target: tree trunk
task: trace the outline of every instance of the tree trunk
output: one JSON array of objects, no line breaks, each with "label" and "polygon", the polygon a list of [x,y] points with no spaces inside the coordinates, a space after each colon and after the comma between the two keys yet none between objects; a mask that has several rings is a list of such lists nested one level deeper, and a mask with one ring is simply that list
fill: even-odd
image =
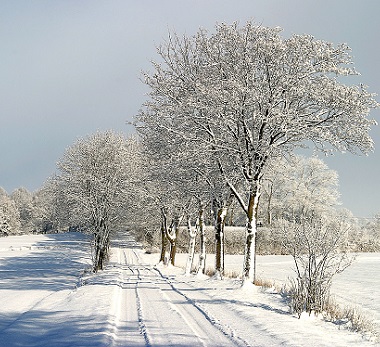
[{"label": "tree trunk", "polygon": [[167,237],[169,241],[170,245],[169,263],[170,262],[173,266],[175,265],[175,261],[177,242],[179,230],[179,227],[181,219],[178,215],[173,220],[171,224],[167,233]]},{"label": "tree trunk", "polygon": [[227,213],[227,207],[223,207],[218,209],[217,214],[215,226],[216,251],[215,266],[215,272],[216,270],[215,277],[222,279],[224,275],[224,259],[225,249],[224,251],[225,245],[225,238],[224,234],[225,220]]},{"label": "tree trunk", "polygon": [[99,270],[98,266],[99,252],[100,251],[99,244],[100,242],[98,233],[95,232],[93,235],[94,235],[94,247],[92,260],[93,264],[93,272],[95,273]]},{"label": "tree trunk", "polygon": [[167,222],[166,215],[162,209],[162,215],[161,213],[162,218],[161,223],[161,241],[162,239],[161,246],[161,251],[159,263],[166,265],[166,252],[168,244],[167,231]]},{"label": "tree trunk", "polygon": [[205,273],[206,261],[206,242],[205,238],[204,217],[204,210],[203,205],[199,210],[198,221],[200,237],[200,244],[199,265],[197,273],[198,274],[203,274]]},{"label": "tree trunk", "polygon": [[173,240],[169,240],[170,244],[169,261],[172,266],[175,266],[176,246],[177,248],[176,239],[176,238],[171,239]]},{"label": "tree trunk", "polygon": [[94,251],[93,268],[93,272],[97,273],[96,272],[103,269],[103,263],[104,251],[103,247],[100,233],[98,232],[99,233],[95,233]]},{"label": "tree trunk", "polygon": [[190,240],[189,241],[188,257],[185,270],[185,275],[190,275],[193,263],[194,257],[195,247],[195,243],[198,225],[198,222],[194,230],[192,230],[191,225],[190,217],[188,217],[187,220],[187,227]]},{"label": "tree trunk", "polygon": [[246,232],[246,238],[244,259],[243,270],[243,284],[246,282],[254,283],[256,278],[256,243],[257,223],[257,219],[258,205],[260,194],[260,180],[253,181],[253,186],[250,194],[248,206],[246,213],[247,217]]},{"label": "tree trunk", "polygon": [[255,263],[256,257],[255,259],[256,229],[256,221],[248,219],[246,227],[246,238],[245,249],[243,269],[243,282],[249,281],[251,283],[255,283]]},{"label": "tree trunk", "polygon": [[234,207],[232,206],[230,206],[229,211],[230,211],[229,216],[229,223],[227,225],[231,226],[235,223],[233,222],[234,220]]},{"label": "tree trunk", "polygon": [[269,193],[268,191],[268,196],[267,213],[267,224],[270,225],[272,224],[272,205],[273,187],[273,183],[271,183]]},{"label": "tree trunk", "polygon": [[94,234],[94,248],[93,269],[93,273],[104,269],[104,266],[108,259],[109,253],[110,243],[110,239],[109,230],[107,224],[104,220],[101,220]]}]

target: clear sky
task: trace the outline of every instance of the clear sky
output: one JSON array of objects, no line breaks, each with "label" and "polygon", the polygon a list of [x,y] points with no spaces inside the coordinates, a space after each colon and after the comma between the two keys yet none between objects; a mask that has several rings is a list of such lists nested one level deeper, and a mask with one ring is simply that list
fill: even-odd
[{"label": "clear sky", "polygon": [[[145,98],[146,89],[139,79],[141,70],[150,70],[150,61],[157,58],[155,47],[166,38],[169,30],[192,35],[201,27],[212,30],[216,22],[231,23],[236,20],[242,24],[251,19],[265,26],[281,26],[284,30],[284,35],[307,34],[336,43],[349,43],[356,68],[361,74],[354,82],[367,84],[371,92],[380,93],[380,38],[380,0],[247,0],[243,1],[203,0],[64,0],[0,0],[0,185],[10,193],[16,188],[22,186],[32,191],[41,187],[46,179],[54,173],[57,162],[67,148],[80,138],[101,130],[112,129],[130,134],[134,129],[126,124],[138,111]],[[367,157],[360,157],[349,154],[338,154],[325,160],[340,176],[341,202],[357,216],[368,217],[380,212],[380,126],[376,126],[371,133],[377,146],[374,153]],[[380,122],[380,109],[370,114]]]}]

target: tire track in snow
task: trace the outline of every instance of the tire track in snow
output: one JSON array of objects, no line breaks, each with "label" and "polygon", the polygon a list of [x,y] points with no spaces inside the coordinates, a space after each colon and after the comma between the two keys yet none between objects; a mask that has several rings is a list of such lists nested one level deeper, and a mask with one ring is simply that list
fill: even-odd
[{"label": "tire track in snow", "polygon": [[[185,345],[208,346],[245,346],[249,345],[224,330],[204,311],[171,284],[170,279],[163,277],[161,273],[146,266],[140,265],[144,272],[141,276],[141,283],[145,283],[145,287],[141,288],[143,301],[142,306],[142,315],[149,315],[148,322],[161,320],[161,324],[150,327],[148,324],[147,331],[147,335],[152,342],[151,344],[170,345],[177,344],[175,336],[178,335],[187,336],[188,341]],[[167,331],[165,339],[149,333],[154,330],[165,330]],[[165,323],[165,320],[169,320],[178,321],[177,326],[174,324]],[[161,314],[157,314],[159,309],[164,310]]]},{"label": "tire track in snow", "polygon": [[[143,345],[149,347],[157,345],[166,346],[177,345],[210,346],[249,346],[246,342],[235,336],[233,331],[208,314],[204,309],[175,286],[169,278],[164,276],[159,270],[143,264],[131,241],[128,245],[117,248],[119,269],[118,288],[114,295],[112,313],[114,323],[110,325],[113,347],[127,345],[138,345],[130,343],[128,334],[123,333],[123,326],[128,321],[125,317],[128,311],[134,313],[135,329],[138,329],[140,336],[139,346]],[[132,292],[133,287],[133,293],[134,303],[125,299],[128,292]],[[115,310],[118,305],[119,309]]]},{"label": "tire track in snow", "polygon": [[118,248],[117,253],[119,273],[117,281],[117,285],[114,292],[108,322],[109,329],[108,333],[111,339],[109,344],[114,347],[127,345],[140,346],[145,346],[150,347],[148,341],[145,336],[140,323],[139,312],[139,299],[137,294],[138,278],[133,267],[129,266],[126,254],[124,250]]},{"label": "tire track in snow", "polygon": [[196,301],[191,299],[184,293],[179,289],[174,286],[173,282],[169,278],[162,274],[162,273],[159,269],[155,268],[155,270],[170,288],[176,293],[184,298],[188,303],[192,305],[203,315],[206,320],[227,337],[235,346],[248,347],[250,346],[248,342],[245,341],[241,338],[235,335],[235,332],[229,326],[225,326],[214,317],[197,303]]},{"label": "tire track in snow", "polygon": [[138,319],[140,331],[143,336],[146,343],[146,347],[151,347],[151,345],[149,337],[146,326],[144,322],[143,315],[142,307],[141,303],[142,301],[138,292],[138,284],[135,289],[137,302],[137,307]]},{"label": "tire track in snow", "polygon": [[[141,277],[139,268],[137,268],[137,277],[138,281],[136,283],[135,289],[136,301],[136,305],[138,318],[138,322],[140,330],[141,335],[143,336],[146,344],[146,347],[151,347],[151,345],[147,331],[146,326],[144,322],[142,310],[141,299],[138,290],[139,281],[141,281]],[[132,249],[136,259],[137,263],[139,263],[139,259],[135,250]],[[127,255],[124,249],[123,253],[124,255],[124,259],[126,264],[128,263],[127,259]],[[131,258],[130,261],[131,265],[135,263]],[[131,270],[134,275],[134,271],[133,267],[130,267]]]},{"label": "tire track in snow", "polygon": [[[263,326],[260,322],[254,321],[251,322],[250,327],[252,332],[256,337],[254,343],[246,341],[250,339],[249,332],[247,335],[247,330],[241,329],[239,322],[243,322],[242,326],[246,326],[245,321],[250,320],[250,316],[243,311],[237,310],[235,305],[231,305],[227,302],[217,300],[218,304],[209,295],[197,290],[197,288],[186,282],[177,281],[173,281],[162,273],[159,269],[155,269],[160,273],[163,278],[166,278],[175,291],[179,292],[191,302],[209,319],[227,336],[239,346],[278,346],[287,345],[282,337],[269,332],[267,327]],[[221,315],[214,307],[219,304],[229,309]],[[182,291],[188,291],[189,295]]]}]

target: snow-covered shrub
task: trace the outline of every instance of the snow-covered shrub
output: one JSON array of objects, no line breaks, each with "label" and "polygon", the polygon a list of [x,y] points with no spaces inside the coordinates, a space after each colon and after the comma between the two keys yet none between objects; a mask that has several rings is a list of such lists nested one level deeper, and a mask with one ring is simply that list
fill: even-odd
[{"label": "snow-covered shrub", "polygon": [[353,257],[344,251],[348,226],[337,218],[318,217],[314,218],[301,219],[297,222],[283,222],[283,234],[284,246],[294,259],[296,278],[291,280],[289,292],[290,304],[291,310],[299,316],[304,312],[311,313],[321,313],[326,310],[329,301],[330,291],[333,276],[345,270],[353,262]]},{"label": "snow-covered shrub", "polygon": [[347,305],[343,306],[339,305],[333,297],[330,297],[326,308],[323,314],[324,318],[329,321],[337,325],[341,328],[348,329],[348,330],[361,333],[371,339],[376,339],[379,337],[374,323],[366,314],[361,308],[357,306]]}]

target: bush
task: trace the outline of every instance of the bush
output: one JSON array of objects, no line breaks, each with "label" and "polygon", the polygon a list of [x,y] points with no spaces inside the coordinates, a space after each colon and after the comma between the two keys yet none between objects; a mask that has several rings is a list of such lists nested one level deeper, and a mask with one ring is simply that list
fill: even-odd
[{"label": "bush", "polygon": [[291,310],[300,317],[302,312],[313,313],[323,313],[328,305],[331,285],[333,276],[343,271],[352,263],[353,259],[344,251],[346,242],[348,229],[346,224],[336,219],[321,218],[309,218],[301,219],[297,222],[290,223],[285,221],[283,223],[283,234],[284,246],[288,252],[293,258],[297,275],[296,279],[291,280],[289,292]]}]

